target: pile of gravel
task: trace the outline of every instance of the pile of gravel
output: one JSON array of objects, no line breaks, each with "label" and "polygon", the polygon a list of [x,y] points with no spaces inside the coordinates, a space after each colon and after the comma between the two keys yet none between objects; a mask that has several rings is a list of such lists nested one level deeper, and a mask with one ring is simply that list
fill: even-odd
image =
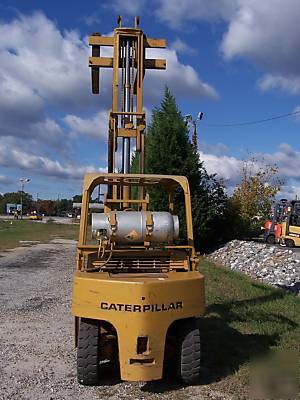
[{"label": "pile of gravel", "polygon": [[277,287],[285,288],[299,295],[300,293],[300,255],[295,254],[293,251],[282,247],[272,246],[263,243],[247,241],[233,240],[209,255],[208,258],[229,268],[232,270],[242,272],[248,275],[252,278],[257,279]]}]

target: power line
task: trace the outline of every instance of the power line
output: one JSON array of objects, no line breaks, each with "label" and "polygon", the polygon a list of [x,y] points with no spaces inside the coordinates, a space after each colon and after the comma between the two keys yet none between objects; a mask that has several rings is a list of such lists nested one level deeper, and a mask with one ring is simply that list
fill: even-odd
[{"label": "power line", "polygon": [[289,117],[295,115],[300,114],[300,110],[293,112],[279,115],[264,119],[250,121],[237,123],[231,123],[215,124],[211,124],[203,122],[203,125],[210,127],[233,127],[240,126],[253,125],[262,123],[278,119]]}]

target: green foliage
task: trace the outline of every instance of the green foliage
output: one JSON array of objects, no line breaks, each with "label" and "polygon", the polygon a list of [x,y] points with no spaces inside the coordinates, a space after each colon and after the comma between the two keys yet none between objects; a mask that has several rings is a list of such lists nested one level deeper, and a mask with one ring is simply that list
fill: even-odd
[{"label": "green foliage", "polygon": [[63,213],[63,212],[67,212],[72,211],[72,200],[66,199],[62,199],[58,201],[57,200],[57,205],[56,207],[57,211],[57,215],[59,215]]},{"label": "green foliage", "polygon": [[74,196],[73,197],[73,202],[76,203],[81,203],[82,201],[82,195],[76,195]]},{"label": "green foliage", "polygon": [[[25,192],[22,193],[23,207],[23,214],[27,214],[34,210],[41,214],[50,215],[61,215],[65,212],[69,212],[72,211],[72,205],[73,201],[69,199],[53,200],[45,200],[39,199],[36,201],[34,201],[31,195]],[[0,214],[6,214],[6,203],[13,203],[20,204],[21,200],[21,192],[11,192],[0,195]],[[81,202],[81,196],[78,195],[74,197],[77,202]]]},{"label": "green foliage", "polygon": [[239,204],[241,217],[250,222],[258,217],[263,219],[268,217],[270,213],[272,203],[274,202],[276,194],[279,192],[282,182],[278,176],[278,167],[275,165],[266,164],[263,160],[258,160],[251,158],[251,159],[243,162],[241,181],[233,193],[233,201]]},{"label": "green foliage", "polygon": [[49,200],[40,200],[40,199],[36,202],[35,207],[38,213],[43,214],[49,216],[53,216],[57,214],[57,201]]},{"label": "green foliage", "polygon": [[231,197],[226,200],[225,205],[223,212],[219,217],[218,225],[220,231],[218,237],[218,241],[214,244],[218,245],[229,241],[234,239],[238,239],[245,238],[251,236],[250,231],[251,229],[250,222],[242,218],[240,208],[240,203],[236,201]]},{"label": "green foliage", "polygon": [[135,152],[132,157],[131,162],[130,172],[134,174],[135,173],[139,173],[139,153],[137,152]]},{"label": "green foliage", "polygon": [[0,220],[0,251],[25,245],[24,241],[38,241],[42,243],[46,243],[54,239],[54,237],[72,239],[77,239],[78,235],[78,225],[72,224],[43,223],[25,220],[16,220],[10,221]]},{"label": "green foliage", "polygon": [[18,191],[20,192],[14,192],[4,193],[3,196],[0,196],[0,214],[5,214],[6,212],[6,204],[9,203],[20,204],[21,202],[21,195],[22,193],[23,212],[24,214],[30,211],[33,201],[32,197],[29,193]]},{"label": "green foliage", "polygon": [[[183,175],[188,178],[190,187],[192,206],[195,244],[198,249],[205,251],[213,246],[216,242],[220,240],[220,230],[218,224],[221,220],[225,210],[226,202],[226,196],[223,187],[214,175],[209,175],[200,159],[198,153],[193,147],[188,138],[188,130],[181,113],[178,109],[175,99],[166,87],[165,95],[159,107],[153,110],[152,120],[146,136],[145,149],[145,164],[146,173],[177,175]],[[151,209],[160,210],[166,210],[168,200],[166,193],[162,190],[155,189],[150,191]],[[183,192],[175,192],[175,212],[183,223],[181,224],[182,230],[185,230],[184,214],[185,214]],[[134,162],[136,163],[136,156]]]},{"label": "green foliage", "polygon": [[72,200],[68,199],[54,200],[45,200],[37,199],[39,200],[35,202],[34,206],[38,213],[43,214],[49,216],[64,216],[66,212],[72,212]]},{"label": "green foliage", "polygon": [[[201,337],[210,360],[214,360],[214,368],[212,368],[212,379],[216,382],[214,388],[229,396],[229,398],[240,399],[249,399],[251,375],[257,367],[259,360],[270,355],[273,351],[293,354],[292,365],[297,366],[297,359],[299,351],[300,302],[297,297],[284,290],[276,289],[253,280],[241,273],[234,272],[229,269],[216,265],[201,257],[199,264],[199,270],[204,274],[206,282],[206,313],[201,322]],[[298,396],[287,396],[286,398],[296,399]],[[262,397],[258,398],[274,399],[277,397]],[[289,375],[289,380],[293,382],[293,375]],[[280,365],[281,371],[285,370],[284,365]],[[267,376],[263,374],[263,379]]]}]

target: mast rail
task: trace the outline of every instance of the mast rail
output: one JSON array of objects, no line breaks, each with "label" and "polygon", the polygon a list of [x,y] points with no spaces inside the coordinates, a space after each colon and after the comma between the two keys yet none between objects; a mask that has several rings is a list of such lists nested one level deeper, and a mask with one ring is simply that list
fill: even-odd
[{"label": "mast rail", "polygon": [[[114,65],[113,58],[111,57],[89,57],[89,65],[95,67],[108,68],[112,68]],[[147,69],[158,69],[162,70],[166,69],[166,59],[145,59],[144,62],[144,68]],[[119,64],[121,64],[121,60],[119,60]],[[118,66],[121,68],[121,65]],[[135,65],[136,67],[136,62]]]},{"label": "mast rail", "polygon": [[111,111],[110,114],[113,115],[127,115],[138,116],[145,117],[145,112],[133,112],[117,111]]},{"label": "mast rail", "polygon": [[[131,174],[131,153],[134,147],[138,155],[137,164],[138,172],[143,174],[145,169],[145,156],[144,152],[145,140],[146,117],[143,108],[143,80],[147,70],[166,70],[166,60],[157,58],[146,58],[146,48],[166,48],[166,39],[148,38],[139,26],[139,18],[135,16],[134,27],[122,27],[122,20],[119,16],[118,26],[114,31],[112,36],[103,36],[99,33],[93,33],[89,39],[92,54],[89,58],[89,64],[91,72],[93,94],[100,94],[100,68],[113,68],[112,97],[112,108],[109,115],[108,140],[108,172],[114,174],[119,170],[124,174]],[[117,189],[118,184],[108,185],[107,199],[122,198],[128,200],[120,203],[124,209],[129,208],[129,200],[131,196],[129,184]],[[107,46],[113,48],[113,56],[108,57],[101,54],[101,46]],[[143,200],[145,190],[144,185],[140,185],[138,196]],[[121,152],[120,163],[118,156]]]},{"label": "mast rail", "polygon": [[[102,36],[99,34],[93,34],[89,39],[89,45],[94,46],[114,46],[114,37],[110,37]],[[145,38],[144,43],[144,47],[147,48],[166,48],[166,41],[165,39],[149,38]]]},{"label": "mast rail", "polygon": [[142,203],[149,204],[149,200],[147,198],[146,200],[140,199],[106,199],[106,203],[123,203],[127,202],[137,204]]}]

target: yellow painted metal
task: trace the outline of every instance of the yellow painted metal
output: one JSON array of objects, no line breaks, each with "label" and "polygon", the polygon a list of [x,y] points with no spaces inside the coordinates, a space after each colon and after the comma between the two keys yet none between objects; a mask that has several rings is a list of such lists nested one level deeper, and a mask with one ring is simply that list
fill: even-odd
[{"label": "yellow painted metal", "polygon": [[109,57],[89,57],[89,65],[94,67],[109,68],[113,67],[113,58]]},{"label": "yellow painted metal", "polygon": [[[114,37],[110,37],[100,36],[98,33],[97,35],[93,35],[89,37],[89,45],[110,46],[111,48],[114,44]],[[156,39],[150,38],[146,38],[146,40],[144,46],[147,48],[166,48],[166,40],[164,39],[160,39],[154,38]]]},{"label": "yellow painted metal", "polygon": [[285,221],[281,224],[282,228],[282,234],[281,236],[284,241],[291,240],[293,241],[296,247],[300,247],[300,226],[290,225],[287,228],[287,222]]},{"label": "yellow painted metal", "polygon": [[[114,65],[114,59],[111,57],[89,57],[89,65],[95,67],[108,68],[112,68]],[[145,69],[158,69],[162,70],[166,69],[166,60],[164,59],[145,59],[144,63],[145,65]]]},{"label": "yellow painted metal", "polygon": [[[143,78],[147,69],[166,69],[166,61],[161,59],[145,59],[145,48],[166,48],[166,40],[148,38],[138,26],[139,18],[135,17],[134,28],[122,27],[122,20],[120,16],[113,37],[104,37],[97,33],[89,37],[89,43],[93,49],[89,62],[92,72],[92,81],[99,78],[99,68],[113,68],[112,97],[112,108],[109,113],[108,146],[108,174],[89,173],[84,176],[79,238],[77,249],[77,263],[73,281],[72,312],[75,318],[75,340],[77,341],[81,318],[94,319],[110,324],[113,328],[108,337],[116,337],[121,375],[121,379],[135,381],[148,381],[162,378],[167,332],[171,325],[177,321],[202,315],[204,311],[204,278],[197,269],[198,261],[194,247],[190,191],[187,178],[183,176],[176,176],[144,174],[144,152],[146,117],[143,108]],[[109,215],[111,225],[117,228],[116,211],[136,207],[140,210],[147,212],[147,224],[149,231],[143,246],[120,246],[112,239],[111,247],[102,247],[102,254],[106,257],[107,263],[100,259],[100,245],[88,242],[89,201],[93,191],[99,185],[107,186],[107,192],[104,196],[104,212]],[[174,245],[159,244],[154,247],[151,243],[152,214],[148,210],[150,201],[148,191],[151,186],[164,188],[169,196],[169,212],[174,212],[174,194],[182,189],[185,201],[186,244]],[[139,158],[139,174],[124,174],[116,173],[118,138],[133,139]],[[130,84],[124,84],[125,44],[130,41]],[[113,58],[100,56],[100,46],[113,46]],[[124,107],[124,87],[130,91],[130,109]],[[140,337],[147,338],[147,348],[141,353],[137,342]],[[131,198],[132,187],[138,187],[138,198]],[[119,260],[128,267],[124,272],[116,266]],[[96,82],[93,92],[99,93],[99,84]]]},{"label": "yellow painted metal", "polygon": [[[143,380],[148,381],[162,378],[166,334],[168,329],[174,321],[204,314],[204,283],[203,276],[197,272],[173,272],[151,276],[151,274],[125,274],[91,273],[76,271],[74,278],[74,282],[72,312],[75,316],[108,321],[113,325],[117,332],[118,340],[118,348],[121,376],[122,380],[136,381]],[[147,336],[149,341],[149,350],[144,354],[137,354],[137,340],[138,336]],[[143,364],[143,360],[150,360],[151,362]]]},{"label": "yellow painted metal", "polygon": [[[192,214],[191,209],[191,204],[189,184],[187,178],[183,176],[144,174],[132,174],[128,175],[122,174],[101,174],[91,173],[85,175],[83,186],[83,195],[81,213],[81,221],[87,221],[87,218],[89,199],[95,187],[102,184],[110,184],[116,186],[128,187],[129,186],[140,186],[144,187],[151,186],[158,186],[163,187],[171,194],[173,193],[175,188],[179,186],[183,190],[185,201],[186,224],[187,232],[187,244],[193,248],[194,244],[193,237]],[[83,245],[86,240],[87,225],[81,222],[80,226],[79,241],[79,245]],[[118,198],[116,198],[114,202],[118,203]],[[172,207],[172,203],[170,203],[170,208]]]},{"label": "yellow painted metal", "polygon": [[[90,36],[89,43],[93,48],[96,47],[106,46],[113,47],[113,57],[100,57],[100,50],[98,57],[89,57],[89,65],[94,70],[99,70],[99,68],[113,68],[113,86],[112,90],[113,94],[112,109],[110,114],[109,131],[108,171],[112,173],[116,171],[116,160],[115,151],[119,137],[135,139],[135,144],[136,150],[140,155],[140,172],[144,173],[144,147],[145,115],[143,111],[143,78],[147,69],[157,69],[161,70],[166,69],[166,60],[162,59],[145,59],[145,48],[166,48],[166,40],[160,39],[147,38],[137,24],[139,19],[135,18],[135,28],[122,27],[120,22],[119,27],[115,29],[113,37],[105,37],[97,33]],[[131,110],[125,112],[122,105],[124,85],[122,81],[122,74],[118,73],[124,68],[124,43],[128,38],[132,44],[132,51],[131,58],[135,76],[130,86],[132,99]],[[119,127],[120,118],[131,119],[131,128],[127,130],[126,127]],[[123,189],[123,197],[129,198],[130,194],[126,185]],[[143,198],[143,190],[141,189],[141,195]],[[113,191],[116,194],[115,188]]]}]

